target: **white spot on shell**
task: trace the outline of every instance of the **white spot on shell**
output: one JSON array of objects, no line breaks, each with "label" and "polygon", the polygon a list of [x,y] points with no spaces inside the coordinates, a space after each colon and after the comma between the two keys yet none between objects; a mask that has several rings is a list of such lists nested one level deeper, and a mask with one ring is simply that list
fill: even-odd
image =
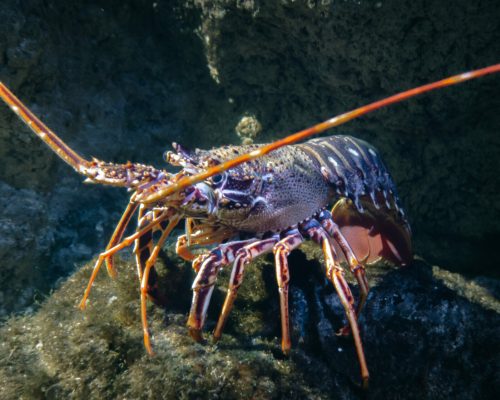
[{"label": "white spot on shell", "polygon": [[336,167],[338,167],[338,164],[336,160],[331,157],[328,157],[328,160]]},{"label": "white spot on shell", "polygon": [[360,155],[356,150],[352,148],[348,148],[348,151],[352,154],[357,157],[361,156]]},{"label": "white spot on shell", "polygon": [[387,244],[393,254],[400,262],[403,261],[401,256],[392,242],[388,241],[386,241]]},{"label": "white spot on shell", "polygon": [[371,191],[370,194],[370,195],[372,202],[377,210],[381,208],[380,207],[376,199],[376,197],[375,192]]},{"label": "white spot on shell", "polygon": [[376,157],[377,156],[374,150],[370,148],[368,150],[372,156]]},{"label": "white spot on shell", "polygon": [[17,106],[13,105],[11,107],[12,111],[13,111],[17,114],[19,112],[19,108]]}]

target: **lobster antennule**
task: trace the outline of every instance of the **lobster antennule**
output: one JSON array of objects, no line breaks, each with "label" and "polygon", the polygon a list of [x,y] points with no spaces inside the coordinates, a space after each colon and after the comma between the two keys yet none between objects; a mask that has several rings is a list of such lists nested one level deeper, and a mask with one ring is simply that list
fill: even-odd
[{"label": "lobster antennule", "polygon": [[65,143],[49,128],[34,115],[29,108],[24,105],[1,81],[0,84],[0,97],[17,115],[39,138],[43,141],[62,159],[80,173],[84,173],[83,170],[91,166],[91,162],[84,159],[74,151]]},{"label": "lobster antennule", "polygon": [[172,184],[167,187],[141,199],[145,203],[153,203],[172,194],[227,170],[249,161],[259,158],[275,150],[284,146],[296,143],[307,138],[323,132],[329,129],[343,124],[359,117],[386,106],[391,105],[421,94],[481,77],[487,75],[500,72],[500,63],[487,67],[459,74],[405,91],[399,93],[339,115],[313,126],[261,147],[255,150],[209,168],[205,171],[195,175],[185,177]]},{"label": "lobster antennule", "polygon": [[44,142],[63,160],[79,173],[87,177],[87,182],[116,186],[141,189],[142,187],[159,182],[163,180],[168,180],[169,174],[150,166],[134,163],[119,164],[109,163],[94,159],[90,161],[86,160],[74,151],[48,127],[0,81],[0,97],[32,131]]}]

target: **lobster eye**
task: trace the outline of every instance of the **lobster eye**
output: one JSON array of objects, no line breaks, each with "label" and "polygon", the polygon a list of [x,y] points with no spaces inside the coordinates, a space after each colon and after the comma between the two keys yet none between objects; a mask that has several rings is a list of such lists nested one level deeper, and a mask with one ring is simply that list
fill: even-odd
[{"label": "lobster eye", "polygon": [[213,183],[216,184],[217,184],[221,183],[223,179],[223,175],[222,174],[218,174],[213,176],[212,175],[212,179],[211,177]]}]

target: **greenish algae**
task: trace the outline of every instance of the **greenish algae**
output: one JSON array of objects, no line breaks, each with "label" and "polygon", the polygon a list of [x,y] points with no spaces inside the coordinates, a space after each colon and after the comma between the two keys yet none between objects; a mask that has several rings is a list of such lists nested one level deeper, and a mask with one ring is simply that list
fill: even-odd
[{"label": "greenish algae", "polygon": [[[71,277],[49,297],[35,314],[13,318],[1,328],[0,363],[0,399],[79,398],[145,398],[149,399],[228,398],[278,398],[284,396],[291,398],[328,398],[329,385],[319,378],[327,373],[326,365],[320,364],[304,370],[296,366],[308,359],[304,353],[298,358],[286,359],[280,355],[279,342],[275,337],[260,336],[265,327],[260,314],[251,309],[253,303],[262,302],[266,291],[257,266],[251,266],[227,330],[219,345],[194,343],[188,335],[185,325],[188,308],[179,311],[191,294],[189,289],[183,293],[187,284],[176,285],[176,279],[187,272],[188,266],[166,271],[161,262],[159,269],[171,277],[173,310],[165,310],[153,304],[147,308],[156,356],[148,357],[143,346],[140,316],[138,283],[135,273],[135,265],[121,261],[116,264],[119,271],[117,279],[111,281],[102,270],[94,284],[87,309],[83,312],[77,308],[93,264],[89,263]],[[223,293],[221,288],[213,300],[219,306]]]},{"label": "greenish algae", "polygon": [[[325,278],[324,269],[313,246],[306,245],[290,255],[290,301],[292,353],[289,358],[281,354],[279,305],[272,256],[263,257],[250,265],[221,341],[214,345],[208,333],[213,329],[224,298],[229,271],[222,272],[212,299],[206,325],[207,343],[195,343],[189,336],[185,325],[190,304],[193,273],[189,265],[174,257],[170,245],[158,263],[159,285],[168,300],[165,308],[149,304],[148,314],[155,353],[154,357],[148,356],[144,348],[140,318],[138,281],[132,261],[117,260],[118,278],[111,281],[102,270],[93,288],[87,308],[83,313],[77,307],[94,263],[87,264],[51,294],[34,314],[11,318],[0,329],[0,399],[205,399],[331,399],[381,398],[398,399],[401,393],[409,394],[407,398],[495,398],[495,353],[490,347],[498,336],[500,316],[491,306],[491,301],[478,301],[486,292],[498,298],[498,284],[486,278],[480,283],[483,290],[479,292],[458,275],[451,275],[418,259],[408,268],[369,267],[370,295],[359,325],[371,375],[369,392],[365,393],[360,389],[359,366],[351,337],[339,337],[334,334],[345,322],[342,306],[331,285]],[[357,287],[352,283],[353,295],[358,296]]]}]

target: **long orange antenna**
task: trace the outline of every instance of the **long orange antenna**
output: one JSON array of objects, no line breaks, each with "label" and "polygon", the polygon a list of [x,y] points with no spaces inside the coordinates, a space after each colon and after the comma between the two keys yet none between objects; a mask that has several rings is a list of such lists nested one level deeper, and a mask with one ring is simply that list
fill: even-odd
[{"label": "long orange antenna", "polygon": [[488,67],[467,72],[452,76],[441,80],[408,90],[350,111],[327,120],[323,122],[266,145],[258,149],[207,169],[206,171],[192,176],[185,177],[163,189],[151,195],[137,199],[144,203],[153,203],[171,194],[179,191],[187,187],[246,162],[253,160],[281,147],[295,143],[304,139],[345,123],[366,114],[381,108],[433,90],[442,88],[460,83],[486,75],[500,72],[500,64],[496,64]]},{"label": "long orange antenna", "polygon": [[0,81],[0,97],[18,116],[38,137],[42,140],[61,158],[78,172],[82,173],[83,169],[91,166],[90,162],[84,159],[76,153],[68,146],[49,128],[34,115],[8,88]]}]

